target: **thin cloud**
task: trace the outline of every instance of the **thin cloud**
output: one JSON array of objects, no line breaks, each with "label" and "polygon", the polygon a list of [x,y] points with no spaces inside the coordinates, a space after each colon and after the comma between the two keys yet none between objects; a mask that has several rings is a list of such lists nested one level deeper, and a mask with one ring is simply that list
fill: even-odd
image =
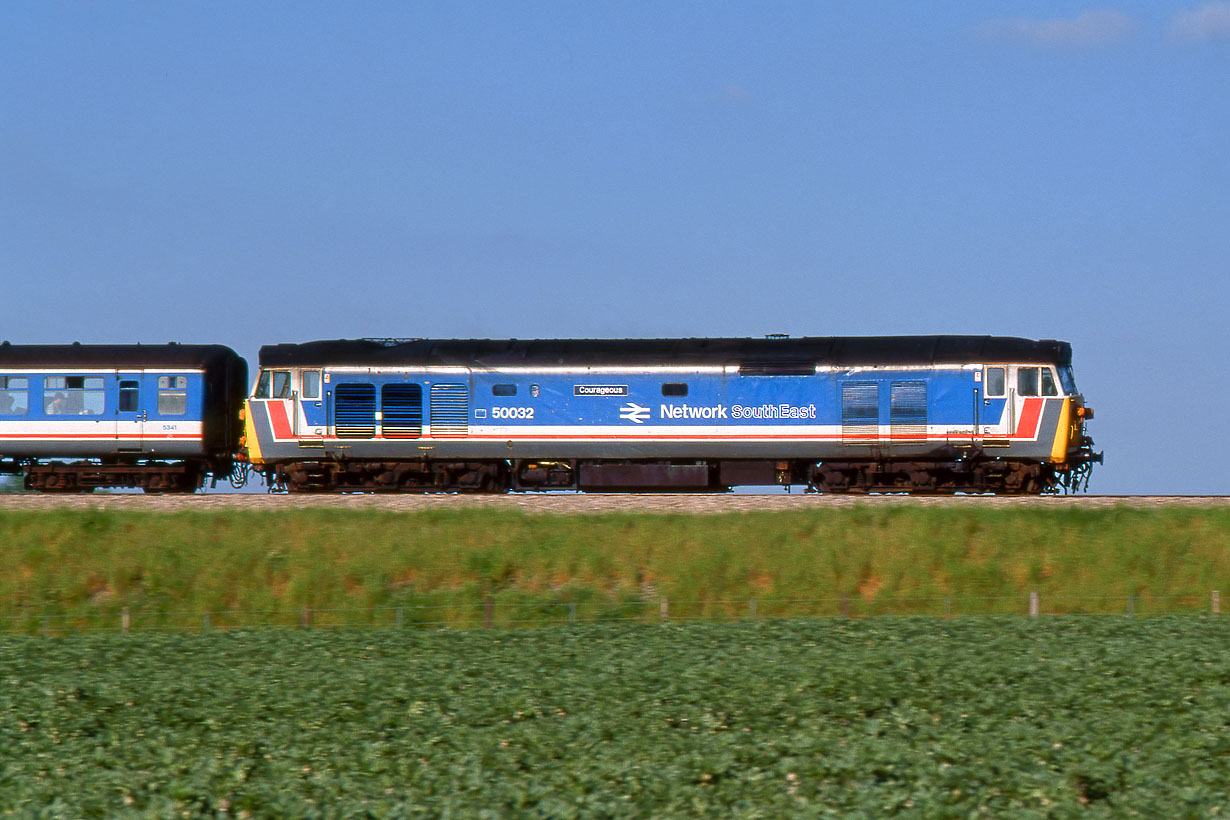
[{"label": "thin cloud", "polygon": [[1169,31],[1172,40],[1183,43],[1199,43],[1217,40],[1230,40],[1230,2],[1212,2],[1195,9],[1181,12],[1172,20]]},{"label": "thin cloud", "polygon": [[736,101],[741,101],[746,100],[749,96],[749,92],[743,85],[731,83],[725,86],[722,92],[722,97],[727,100]]},{"label": "thin cloud", "polygon": [[974,33],[984,39],[994,41],[1013,41],[1048,47],[1094,47],[1126,40],[1134,34],[1137,25],[1130,16],[1115,10],[1108,9],[1084,12],[1073,18],[1002,18],[987,20],[975,26]]}]

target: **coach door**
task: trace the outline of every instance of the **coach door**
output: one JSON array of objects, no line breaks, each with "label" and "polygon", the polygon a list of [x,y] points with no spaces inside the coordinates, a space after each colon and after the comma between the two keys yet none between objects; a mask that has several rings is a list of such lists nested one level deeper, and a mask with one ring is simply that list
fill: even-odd
[{"label": "coach door", "polygon": [[145,439],[146,427],[149,421],[149,414],[146,402],[152,401],[155,393],[150,387],[151,377],[140,371],[118,371],[116,375],[117,385],[114,430],[117,452],[143,453]]}]

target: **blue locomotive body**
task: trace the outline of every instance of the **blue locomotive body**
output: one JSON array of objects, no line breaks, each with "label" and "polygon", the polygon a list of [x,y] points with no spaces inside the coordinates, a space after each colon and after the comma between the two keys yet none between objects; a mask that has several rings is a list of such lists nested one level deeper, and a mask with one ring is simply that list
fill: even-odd
[{"label": "blue locomotive body", "polygon": [[295,490],[483,490],[565,488],[599,490],[719,490],[742,484],[803,484],[816,490],[1041,492],[1077,485],[1096,458],[1082,425],[1089,413],[1074,385],[1068,344],[993,337],[891,337],[874,339],[442,341],[337,341],[262,348],[262,375],[248,405],[247,454],[273,483]]}]

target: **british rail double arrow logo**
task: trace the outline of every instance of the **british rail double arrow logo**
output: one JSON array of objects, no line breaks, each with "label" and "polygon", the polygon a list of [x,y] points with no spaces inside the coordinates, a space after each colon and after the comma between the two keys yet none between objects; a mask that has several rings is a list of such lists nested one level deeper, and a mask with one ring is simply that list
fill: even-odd
[{"label": "british rail double arrow logo", "polygon": [[649,417],[651,413],[650,408],[631,402],[620,407],[620,415],[621,419],[633,422],[639,424],[643,424]]}]

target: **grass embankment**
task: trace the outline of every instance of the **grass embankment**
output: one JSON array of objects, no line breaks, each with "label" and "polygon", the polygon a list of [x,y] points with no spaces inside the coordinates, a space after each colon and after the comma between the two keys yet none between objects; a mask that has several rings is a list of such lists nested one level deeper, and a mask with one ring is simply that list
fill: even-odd
[{"label": "grass embankment", "polygon": [[262,630],[194,635],[76,635],[61,640],[0,636],[5,679],[0,696],[0,806],[18,817],[331,818],[370,817],[734,818],[1208,818],[1224,816],[1230,784],[1230,747],[1225,724],[1230,708],[1230,618],[969,618],[958,619],[786,620],[741,624],[603,625],[537,630],[311,632]]},{"label": "grass embankment", "polygon": [[[308,606],[315,624],[392,623],[398,607],[405,622],[481,623],[484,598],[491,596],[495,623],[563,621],[572,602],[577,619],[659,616],[665,598],[671,617],[746,616],[754,599],[759,617],[786,614],[961,614],[1023,611],[1029,590],[1040,592],[1044,612],[1123,612],[1128,595],[1137,614],[1184,610],[1208,611],[1211,590],[1230,592],[1230,511],[1218,509],[982,509],[868,505],[844,509],[760,514],[535,516],[505,511],[467,510],[402,513],[326,510],[170,514],[102,511],[0,512],[0,617],[9,629],[80,627],[96,616],[109,625],[125,606],[142,617],[133,627],[177,625],[168,613],[213,613],[213,626],[297,621]],[[202,626],[199,615],[178,626]]]}]

